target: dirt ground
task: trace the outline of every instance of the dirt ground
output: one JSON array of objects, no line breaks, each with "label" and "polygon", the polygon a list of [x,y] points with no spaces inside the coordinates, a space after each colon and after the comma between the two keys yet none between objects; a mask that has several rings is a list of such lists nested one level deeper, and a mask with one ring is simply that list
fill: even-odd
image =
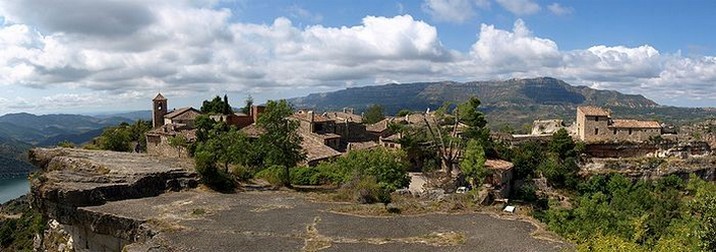
[{"label": "dirt ground", "polygon": [[282,191],[256,192],[243,192],[232,194],[222,194],[197,190],[167,193],[157,197],[113,202],[100,206],[84,208],[88,210],[146,220],[159,232],[149,241],[128,246],[127,251],[559,251],[570,246],[564,243],[537,239],[530,235],[536,228],[527,222],[501,219],[485,214],[474,213],[464,214],[431,214],[407,216],[369,217],[337,213],[330,210],[341,203],[314,202],[304,193]]}]

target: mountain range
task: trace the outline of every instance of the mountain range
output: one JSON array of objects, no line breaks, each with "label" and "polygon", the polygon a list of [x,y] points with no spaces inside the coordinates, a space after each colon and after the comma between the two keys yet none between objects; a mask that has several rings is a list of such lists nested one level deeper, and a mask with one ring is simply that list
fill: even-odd
[{"label": "mountain range", "polygon": [[613,111],[614,116],[641,119],[654,119],[664,122],[679,124],[697,118],[714,117],[716,110],[704,108],[683,108],[663,106],[641,95],[625,94],[610,90],[598,90],[583,86],[573,86],[561,80],[549,77],[540,78],[461,82],[446,81],[440,82],[425,82],[401,84],[391,84],[350,88],[333,92],[312,94],[304,97],[288,99],[296,108],[313,108],[319,110],[334,110],[350,107],[360,112],[369,106],[375,104],[381,105],[389,116],[403,109],[422,111],[439,108],[445,101],[462,102],[474,96],[480,99],[482,103],[480,108],[486,115],[491,127],[500,128],[508,125],[514,129],[521,129],[532,123],[534,119],[562,119],[569,123],[574,120],[577,105],[592,105],[606,107]]},{"label": "mountain range", "polygon": [[54,146],[63,141],[68,141],[78,145],[87,142],[100,135],[105,127],[116,125],[122,122],[131,122],[140,119],[148,120],[152,112],[139,111],[117,114],[112,114],[93,116],[66,114],[34,115],[27,113],[16,113],[0,116],[0,177],[27,173],[33,168],[27,161],[27,151],[34,146],[44,147]]}]

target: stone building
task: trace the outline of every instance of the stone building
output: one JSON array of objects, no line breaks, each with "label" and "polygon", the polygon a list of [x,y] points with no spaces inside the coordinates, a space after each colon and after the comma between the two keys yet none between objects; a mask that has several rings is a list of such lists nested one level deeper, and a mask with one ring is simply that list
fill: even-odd
[{"label": "stone building", "polygon": [[488,159],[485,163],[485,167],[489,172],[485,179],[485,183],[489,185],[492,189],[495,194],[496,195],[502,198],[508,198],[510,193],[511,182],[513,175],[513,163],[504,160],[492,159]]},{"label": "stone building", "polygon": [[176,109],[171,112],[167,112],[168,100],[160,94],[156,94],[158,95],[153,99],[152,120],[153,129],[145,134],[147,143],[147,154],[171,157],[187,157],[186,149],[182,147],[173,147],[169,144],[170,138],[174,137],[181,136],[189,142],[193,142],[195,138],[194,122],[201,112],[191,107]]},{"label": "stone building", "polygon": [[164,117],[167,113],[168,110],[167,105],[168,103],[166,98],[159,93],[158,93],[152,101],[153,101],[152,117],[152,122],[153,128],[157,128],[162,126],[163,124],[164,126]]},{"label": "stone building", "polygon": [[615,141],[638,142],[646,141],[653,137],[661,135],[661,125],[655,121],[645,121],[626,119],[612,119],[609,111],[599,107],[587,106],[581,106],[577,108],[577,116],[576,120],[577,124],[577,135],[580,140],[587,142],[608,142]]},{"label": "stone building", "polygon": [[186,107],[184,108],[176,109],[168,114],[164,115],[164,125],[172,124],[177,125],[182,125],[188,128],[194,128],[194,124],[198,116],[202,114],[202,112],[192,107]]},{"label": "stone building", "polygon": [[335,133],[335,121],[323,115],[316,114],[311,110],[299,110],[291,116],[291,118],[299,121],[299,132],[304,140],[312,140],[331,147],[336,150],[340,149],[341,136]]}]

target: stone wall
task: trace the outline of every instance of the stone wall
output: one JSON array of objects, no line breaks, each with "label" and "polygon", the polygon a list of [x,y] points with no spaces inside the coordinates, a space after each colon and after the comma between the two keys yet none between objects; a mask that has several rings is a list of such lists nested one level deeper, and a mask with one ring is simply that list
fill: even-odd
[{"label": "stone wall", "polygon": [[186,147],[173,147],[169,145],[168,137],[163,135],[158,136],[147,136],[147,153],[151,155],[167,157],[184,158],[188,157],[188,153]]},{"label": "stone wall", "polygon": [[[120,251],[124,245],[150,237],[152,233],[143,228],[144,221],[93,211],[90,207],[102,205],[107,202],[156,196],[168,191],[177,191],[198,186],[198,178],[191,163],[183,160],[153,157],[143,154],[61,148],[54,149],[34,149],[30,151],[30,161],[42,170],[31,179],[32,206],[40,211],[44,217],[53,220],[62,225],[62,230],[71,237],[73,247],[75,251]],[[41,237],[40,242],[45,247],[51,247],[53,241]]]}]

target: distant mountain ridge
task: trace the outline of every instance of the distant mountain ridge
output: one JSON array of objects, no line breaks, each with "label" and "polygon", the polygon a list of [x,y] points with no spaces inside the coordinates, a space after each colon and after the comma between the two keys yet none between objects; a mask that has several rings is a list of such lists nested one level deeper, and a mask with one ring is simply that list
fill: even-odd
[{"label": "distant mountain ridge", "polygon": [[[28,173],[34,167],[27,162],[27,151],[34,146],[54,146],[63,141],[67,141],[77,144],[85,143],[100,135],[105,127],[116,125],[122,122],[133,122],[137,119],[111,115],[106,115],[102,117],[95,117],[83,115],[64,114],[36,115],[25,113],[14,113],[0,116],[0,177],[14,176]],[[145,111],[127,113],[127,117],[143,117],[146,113]]]},{"label": "distant mountain ridge", "polygon": [[381,104],[388,114],[394,114],[401,109],[423,111],[428,108],[434,109],[449,101],[462,102],[473,96],[478,97],[482,102],[481,108],[485,112],[492,127],[500,125],[509,125],[514,128],[520,128],[536,119],[554,118],[569,121],[573,120],[577,105],[591,105],[607,107],[614,110],[616,116],[625,116],[639,118],[651,118],[663,121],[676,121],[686,120],[685,115],[698,116],[713,116],[714,112],[704,109],[679,108],[663,106],[641,95],[624,94],[613,90],[598,90],[583,86],[573,86],[559,79],[547,77],[501,80],[493,81],[474,81],[461,83],[452,81],[434,82],[423,82],[403,84],[391,84],[350,88],[333,92],[313,94],[288,100],[297,108],[312,108],[325,111],[351,107],[361,111],[371,104]]}]

